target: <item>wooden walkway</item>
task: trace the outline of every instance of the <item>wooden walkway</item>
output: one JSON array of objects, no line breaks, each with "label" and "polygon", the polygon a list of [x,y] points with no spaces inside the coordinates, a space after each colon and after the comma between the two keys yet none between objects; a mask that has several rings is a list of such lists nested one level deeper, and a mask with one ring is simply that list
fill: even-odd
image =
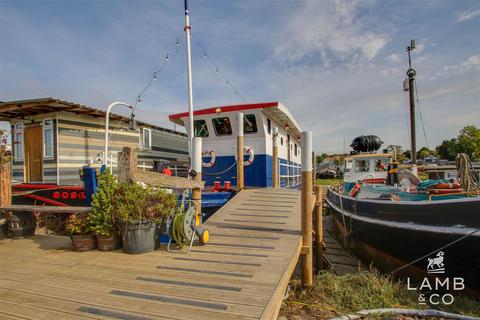
[{"label": "wooden walkway", "polygon": [[211,233],[211,242],[205,246],[193,248],[190,254],[176,254],[166,252],[164,246],[158,251],[140,255],[123,254],[121,250],[113,252],[94,251],[81,253],[71,251],[70,240],[66,237],[38,235],[29,239],[0,241],[0,319],[111,319],[132,320],[163,319],[276,319],[288,282],[297,262],[301,248],[300,217],[300,193],[295,191],[264,189],[242,191],[214,215],[206,224]]}]

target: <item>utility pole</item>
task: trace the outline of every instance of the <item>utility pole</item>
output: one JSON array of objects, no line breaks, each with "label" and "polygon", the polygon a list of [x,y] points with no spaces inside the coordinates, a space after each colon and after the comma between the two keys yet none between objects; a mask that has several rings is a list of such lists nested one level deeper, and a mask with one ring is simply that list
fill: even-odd
[{"label": "utility pole", "polygon": [[416,151],[416,134],[415,125],[416,127],[415,120],[415,88],[414,90],[415,83],[415,79],[416,71],[412,68],[411,59],[411,52],[415,47],[415,40],[411,40],[411,45],[407,47],[407,50],[409,62],[409,68],[406,73],[408,78],[409,83],[408,88],[409,92],[410,114],[410,126],[411,148],[411,155],[412,165],[416,165],[417,158]]}]

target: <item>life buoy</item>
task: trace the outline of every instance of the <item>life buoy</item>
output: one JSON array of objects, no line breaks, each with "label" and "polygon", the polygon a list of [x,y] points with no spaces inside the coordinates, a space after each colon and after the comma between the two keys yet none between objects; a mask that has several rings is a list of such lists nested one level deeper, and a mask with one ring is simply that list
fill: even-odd
[{"label": "life buoy", "polygon": [[202,152],[202,156],[208,156],[210,157],[210,161],[206,163],[202,162],[202,167],[206,168],[210,168],[214,166],[216,161],[216,155],[214,151],[212,150],[208,151],[206,151]]},{"label": "life buoy", "polygon": [[349,194],[351,197],[355,197],[360,190],[361,188],[361,184],[357,183],[356,183],[354,187],[352,189]]},{"label": "life buoy", "polygon": [[254,152],[252,147],[244,147],[244,150],[249,154],[249,158],[245,161],[244,162],[244,166],[248,166],[252,164],[254,160]]},{"label": "life buoy", "polygon": [[461,184],[457,182],[452,182],[454,183],[440,183],[433,186],[432,185],[432,189],[457,189],[461,188]]},{"label": "life buoy", "polygon": [[454,189],[430,189],[429,192],[431,194],[454,194],[463,192],[463,189],[461,188],[458,188]]}]

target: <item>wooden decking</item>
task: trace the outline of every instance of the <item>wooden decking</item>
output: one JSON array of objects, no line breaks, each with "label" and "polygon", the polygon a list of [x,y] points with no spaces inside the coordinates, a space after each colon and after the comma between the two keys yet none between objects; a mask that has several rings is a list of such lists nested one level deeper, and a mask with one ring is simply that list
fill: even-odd
[{"label": "wooden decking", "polygon": [[204,247],[194,247],[190,255],[167,253],[163,245],[159,251],[140,255],[128,255],[118,251],[105,253],[97,251],[78,253],[72,251],[68,237],[46,236],[39,235],[29,239],[0,241],[0,319],[114,319],[131,320],[166,319],[276,319],[287,284],[297,262],[301,248],[300,221],[300,193],[295,191],[264,189],[242,191],[214,215],[206,224],[211,233],[211,242]]}]

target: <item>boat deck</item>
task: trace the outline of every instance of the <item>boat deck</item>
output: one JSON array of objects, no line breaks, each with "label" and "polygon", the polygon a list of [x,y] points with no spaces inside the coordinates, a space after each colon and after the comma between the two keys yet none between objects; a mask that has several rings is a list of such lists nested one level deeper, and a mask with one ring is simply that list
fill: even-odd
[{"label": "boat deck", "polygon": [[206,224],[211,233],[211,243],[201,247],[194,247],[190,254],[168,253],[163,245],[158,251],[140,255],[123,254],[121,250],[110,252],[93,251],[80,253],[72,251],[69,238],[49,235],[37,235],[30,239],[0,241],[0,299],[2,319],[111,319],[134,320],[163,319],[276,319],[290,277],[294,269],[301,251],[300,212],[300,195],[299,191],[264,189],[253,189],[240,192],[214,215]]}]

